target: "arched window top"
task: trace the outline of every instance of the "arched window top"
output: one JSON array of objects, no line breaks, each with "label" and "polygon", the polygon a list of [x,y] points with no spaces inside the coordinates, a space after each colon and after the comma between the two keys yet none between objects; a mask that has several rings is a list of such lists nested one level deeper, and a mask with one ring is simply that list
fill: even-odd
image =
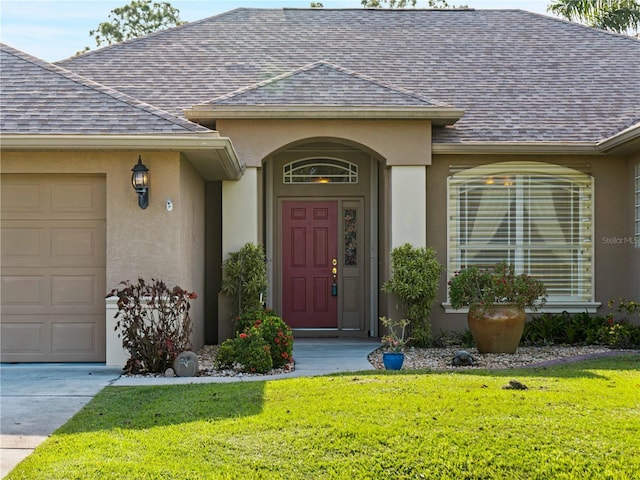
[{"label": "arched window top", "polygon": [[354,184],[358,183],[358,166],[350,162],[338,159],[330,158],[310,158],[291,162],[283,166],[283,183],[288,184],[297,184],[316,183],[320,184],[333,183],[345,183]]},{"label": "arched window top", "polygon": [[561,178],[574,183],[587,182],[591,182],[591,176],[578,170],[563,166],[541,162],[524,162],[514,161],[512,162],[500,162],[469,168],[452,167],[450,180],[454,183],[479,182],[487,185],[500,184],[507,186],[513,186],[513,177],[515,174],[526,175],[533,178],[547,178],[551,177],[556,179]]}]

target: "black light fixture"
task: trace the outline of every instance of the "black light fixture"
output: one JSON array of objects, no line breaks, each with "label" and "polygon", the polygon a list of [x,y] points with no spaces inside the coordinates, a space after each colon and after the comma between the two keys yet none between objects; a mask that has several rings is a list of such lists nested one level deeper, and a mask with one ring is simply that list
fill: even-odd
[{"label": "black light fixture", "polygon": [[149,186],[149,170],[141,161],[141,156],[139,156],[138,162],[132,169],[132,185],[138,196],[138,203],[141,209],[145,209],[148,207],[149,193],[148,194]]}]

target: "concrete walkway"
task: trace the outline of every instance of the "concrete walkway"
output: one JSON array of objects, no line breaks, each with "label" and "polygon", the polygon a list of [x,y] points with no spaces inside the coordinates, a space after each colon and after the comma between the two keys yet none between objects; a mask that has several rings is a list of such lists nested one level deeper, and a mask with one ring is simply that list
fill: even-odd
[{"label": "concrete walkway", "polygon": [[291,373],[271,376],[163,378],[133,377],[120,377],[121,369],[98,364],[0,364],[0,474],[3,478],[22,460],[28,456],[39,444],[65,423],[103,388],[109,385],[148,385],[269,380],[373,369],[366,356],[380,345],[376,339],[296,339],[294,345],[295,370]]}]

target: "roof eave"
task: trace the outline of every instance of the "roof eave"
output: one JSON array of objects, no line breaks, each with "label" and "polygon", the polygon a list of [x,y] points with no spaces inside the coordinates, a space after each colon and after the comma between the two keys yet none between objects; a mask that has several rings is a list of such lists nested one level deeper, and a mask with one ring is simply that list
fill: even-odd
[{"label": "roof eave", "polygon": [[602,151],[608,153],[630,153],[640,151],[640,123],[638,123],[598,143],[598,148]]},{"label": "roof eave", "polygon": [[432,146],[432,154],[492,154],[496,153],[522,155],[537,154],[560,155],[602,155],[603,153],[595,143],[583,142],[476,142],[454,143],[444,143],[434,142]]},{"label": "roof eave", "polygon": [[[219,136],[217,132],[198,134],[116,135],[40,134],[0,134],[0,145],[2,150],[19,150],[23,151],[44,150],[127,150],[134,149],[158,151],[179,151],[192,164],[205,180],[237,180],[243,176],[245,166],[238,157],[229,138]],[[218,162],[225,175],[213,174],[221,169],[212,168],[212,162]]]},{"label": "roof eave", "polygon": [[208,120],[231,119],[379,119],[430,120],[435,126],[452,125],[463,116],[464,110],[460,109],[443,107],[408,107],[404,108],[394,107],[358,106],[349,107],[343,106],[329,106],[325,107],[313,106],[297,106],[196,106],[184,112],[186,117],[193,122],[202,123]]}]

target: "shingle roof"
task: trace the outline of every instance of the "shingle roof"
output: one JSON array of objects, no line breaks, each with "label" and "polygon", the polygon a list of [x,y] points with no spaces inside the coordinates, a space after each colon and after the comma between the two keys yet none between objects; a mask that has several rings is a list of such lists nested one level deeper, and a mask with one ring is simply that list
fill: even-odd
[{"label": "shingle roof", "polygon": [[452,127],[434,129],[434,142],[597,142],[640,121],[640,41],[520,10],[471,10],[289,9],[279,10],[239,9],[66,60],[59,64],[176,115],[183,115],[183,110],[319,61],[329,62],[384,84],[463,109],[466,114]]},{"label": "shingle roof", "polygon": [[178,117],[107,87],[98,84],[62,68],[37,59],[4,44],[0,44],[0,132],[20,134],[150,134],[208,132],[206,128]]},{"label": "shingle roof", "polygon": [[215,105],[260,105],[297,106],[301,105],[312,106],[370,106],[443,107],[447,105],[424,98],[414,93],[373,80],[357,73],[323,61],[319,61],[295,70],[218,97],[204,104]]}]

